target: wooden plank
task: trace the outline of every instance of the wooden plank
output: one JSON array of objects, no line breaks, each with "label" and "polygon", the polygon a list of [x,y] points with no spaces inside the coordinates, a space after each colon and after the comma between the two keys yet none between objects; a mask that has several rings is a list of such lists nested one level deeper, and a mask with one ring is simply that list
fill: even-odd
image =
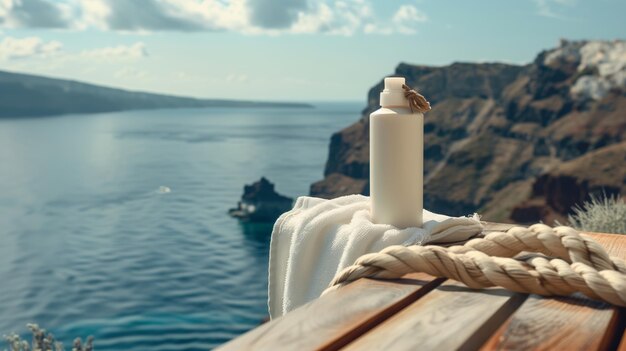
[{"label": "wooden plank", "polygon": [[626,308],[618,308],[616,313],[614,313],[613,318],[611,322],[608,331],[607,344],[608,346],[604,349],[611,350],[626,351]]},{"label": "wooden plank", "polygon": [[[443,350],[461,348],[477,348],[490,336],[489,332],[495,330],[523,301],[526,295],[513,293],[504,289],[496,288],[477,290],[469,289],[459,282],[448,281],[384,322],[347,346],[347,350],[378,350],[382,349],[399,350],[413,350],[417,348],[421,350]],[[484,222],[484,234],[495,231],[505,231],[515,225]]]},{"label": "wooden plank", "polygon": [[626,260],[626,234],[618,234],[596,233],[582,233],[583,236],[587,236],[593,239],[603,246],[610,255],[614,256],[619,257]]},{"label": "wooden plank", "polygon": [[220,347],[219,350],[283,350],[313,350],[320,349],[333,350],[338,349],[425,294],[443,282],[445,279],[437,279],[425,274],[412,274],[402,279],[385,281],[381,280],[362,279],[346,286],[295,310],[282,317],[265,324]]},{"label": "wooden plank", "polygon": [[[524,299],[525,295],[502,291],[498,294],[488,293],[494,289],[485,289],[483,293],[464,288],[459,283],[447,282],[350,344],[346,349],[361,350],[391,349],[399,350],[477,349],[486,341],[500,340],[490,336],[511,315]],[[497,349],[524,349],[542,348],[543,343],[534,341],[542,339],[540,331],[546,331],[547,335],[559,333],[559,340],[573,337],[562,331],[567,330],[566,326],[571,326],[572,334],[584,338],[586,342],[574,341],[576,348],[565,340],[562,344],[545,344],[546,349],[588,350],[608,346],[609,334],[613,327],[610,322],[616,322],[615,313],[616,309],[604,303],[591,301],[585,298],[571,298],[549,299],[533,296],[532,300],[523,304],[528,311],[539,311],[538,315],[529,323],[522,326],[506,324],[524,340],[530,340],[531,344],[507,344]],[[626,242],[613,235],[591,235],[607,248],[613,254],[626,254]],[[445,290],[450,286],[457,286],[452,293]],[[548,323],[550,327],[537,327]],[[541,305],[534,307],[536,301]],[[586,333],[579,333],[582,328]],[[538,319],[542,324],[535,323]]]},{"label": "wooden plank", "polygon": [[452,281],[448,281],[439,287],[379,325],[363,336],[347,346],[345,350],[438,350],[477,349],[489,336],[491,331],[497,328],[524,300],[526,295],[514,293],[501,288],[492,288],[480,290],[469,289],[460,283]]},{"label": "wooden plank", "polygon": [[[531,295],[529,299],[505,322],[483,346],[481,350],[582,350],[601,350],[615,347],[620,337],[624,332],[619,322],[623,319],[623,314],[619,314],[619,309],[606,303],[590,300],[581,295],[567,298],[542,298],[536,295]],[[607,234],[588,233],[588,235],[604,246],[611,255],[626,258],[626,236]]]},{"label": "wooden plank", "polygon": [[[265,324],[222,346],[223,350],[232,350],[249,348],[260,349],[276,349],[297,347],[304,350],[309,349],[323,348],[328,350],[337,349],[361,335],[399,310],[417,299],[445,280],[436,279],[425,274],[410,274],[400,280],[390,281],[381,281],[366,279],[350,284],[341,290],[293,311],[286,316]],[[484,225],[495,230],[505,230],[512,226],[485,222]]]},{"label": "wooden plank", "polygon": [[546,299],[533,294],[514,315],[499,329],[495,333],[481,349],[486,350],[598,350],[602,343],[603,337],[613,314],[613,310],[610,305],[583,298],[562,298]]},{"label": "wooden plank", "polygon": [[[269,350],[291,349],[306,350],[312,349],[335,350],[347,345],[353,349],[376,349],[380,348],[395,349],[447,349],[451,348],[468,349],[477,349],[483,344],[492,348],[503,348],[500,343],[492,343],[505,335],[513,318],[509,318],[524,300],[526,295],[508,292],[502,289],[484,289],[484,293],[466,288],[458,283],[448,282],[428,294],[443,281],[423,274],[413,274],[404,279],[389,281],[362,279],[294,311],[283,317],[268,323],[222,346],[222,350],[238,350],[242,349]],[[611,252],[626,255],[626,247],[612,234],[592,234]],[[388,347],[375,343],[381,340],[394,340],[385,334],[391,331],[403,341]],[[511,225],[486,223],[485,232],[496,231],[506,231]],[[606,309],[612,314],[604,330],[620,331],[619,327],[609,328],[616,319],[615,309]],[[420,328],[407,328],[403,324],[420,315],[428,316],[413,324]],[[578,306],[570,301],[566,303],[552,299],[536,299],[540,301],[553,301],[561,306]],[[590,301],[585,299],[582,308],[591,308],[594,316],[599,314],[593,305],[585,305]],[[496,329],[500,336],[489,339]],[[426,307],[431,313],[421,314]],[[602,340],[607,340],[608,335],[602,335]],[[433,342],[439,339],[446,344]],[[563,312],[553,312],[556,316]],[[603,324],[600,320],[597,329]],[[393,330],[404,331],[399,334]]]},{"label": "wooden plank", "polygon": [[622,308],[620,312],[621,312],[621,314],[618,319],[620,321],[622,330],[621,334],[622,336],[621,342],[619,344],[617,348],[617,351],[626,351],[626,332],[623,330],[626,329],[626,309]]}]

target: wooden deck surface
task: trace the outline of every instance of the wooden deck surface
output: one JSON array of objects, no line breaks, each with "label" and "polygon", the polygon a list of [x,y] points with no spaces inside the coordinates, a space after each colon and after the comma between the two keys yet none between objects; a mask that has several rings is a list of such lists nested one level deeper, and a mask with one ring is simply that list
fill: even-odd
[{"label": "wooden deck surface", "polygon": [[[470,289],[455,281],[417,273],[395,280],[361,279],[305,305],[280,318],[264,324],[222,346],[220,350],[452,350],[565,350],[569,351],[606,350],[626,351],[626,310],[580,296],[549,298],[512,292],[499,288],[476,290]],[[626,258],[626,235],[586,233],[605,247],[611,255]],[[484,232],[507,230],[511,225],[489,223]]]}]

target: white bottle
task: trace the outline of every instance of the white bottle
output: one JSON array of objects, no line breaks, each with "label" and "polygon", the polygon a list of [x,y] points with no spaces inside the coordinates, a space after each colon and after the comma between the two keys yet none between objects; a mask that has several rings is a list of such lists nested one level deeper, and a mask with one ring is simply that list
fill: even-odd
[{"label": "white bottle", "polygon": [[371,212],[372,222],[380,224],[389,224],[399,228],[416,227],[422,227],[423,192],[423,113],[412,113],[402,87],[405,82],[404,78],[393,77],[384,79],[385,88],[380,95],[380,102],[381,108],[370,114],[370,184]]}]

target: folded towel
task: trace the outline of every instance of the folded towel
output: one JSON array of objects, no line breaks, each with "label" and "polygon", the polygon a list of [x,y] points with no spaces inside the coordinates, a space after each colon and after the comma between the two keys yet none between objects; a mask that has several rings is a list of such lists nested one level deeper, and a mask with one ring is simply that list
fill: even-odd
[{"label": "folded towel", "polygon": [[423,228],[413,228],[399,229],[390,225],[372,223],[370,217],[370,198],[362,195],[351,195],[329,200],[310,197],[299,197],[292,210],[283,214],[274,225],[271,239],[269,269],[269,291],[268,304],[271,318],[276,318],[306,303],[319,297],[336,274],[344,268],[353,264],[357,258],[366,253],[377,252],[391,245],[407,245],[433,243],[447,243],[465,240],[481,232],[482,228],[477,215],[470,217],[450,217],[423,210]]}]

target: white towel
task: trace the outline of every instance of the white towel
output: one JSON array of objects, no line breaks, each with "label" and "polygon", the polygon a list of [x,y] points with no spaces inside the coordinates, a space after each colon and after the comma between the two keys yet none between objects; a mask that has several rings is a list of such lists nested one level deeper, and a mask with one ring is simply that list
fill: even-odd
[{"label": "white towel", "polygon": [[369,216],[370,201],[369,197],[358,195],[351,195],[329,200],[310,197],[299,197],[292,210],[283,214],[274,225],[271,239],[269,267],[269,291],[268,304],[271,318],[276,318],[320,296],[327,287],[334,276],[344,268],[353,264],[357,258],[366,253],[377,252],[390,245],[406,245],[432,243],[446,243],[464,240],[481,232],[482,227],[477,215],[470,217],[450,217],[423,210],[423,228],[413,228],[399,229],[389,225],[372,223]]}]

